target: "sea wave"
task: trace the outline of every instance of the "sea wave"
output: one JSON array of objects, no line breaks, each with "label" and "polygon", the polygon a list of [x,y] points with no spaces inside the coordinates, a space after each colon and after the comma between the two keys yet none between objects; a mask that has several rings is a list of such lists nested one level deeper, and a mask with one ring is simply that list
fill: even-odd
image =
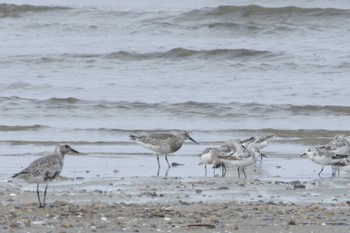
[{"label": "sea wave", "polygon": [[234,33],[238,31],[247,30],[245,31],[254,32],[258,32],[262,30],[265,30],[265,27],[261,27],[260,25],[252,24],[248,23],[248,24],[237,23],[233,22],[213,22],[209,23],[205,23],[196,25],[191,27],[192,29],[196,29],[207,28],[211,30],[221,30],[230,31]]},{"label": "sea wave", "polygon": [[163,52],[141,53],[134,53],[122,51],[114,52],[106,55],[103,57],[108,59],[129,60],[134,60],[157,59],[231,59],[240,58],[268,56],[273,56],[274,54],[272,52],[255,50],[245,49],[224,49],[202,50],[192,50],[184,48],[176,48]]},{"label": "sea wave", "polygon": [[23,125],[12,126],[6,125],[0,125],[0,131],[3,132],[20,131],[36,131],[41,129],[46,128],[46,126],[40,125],[27,125],[29,126]]},{"label": "sea wave", "polygon": [[68,7],[54,6],[40,6],[24,4],[24,5],[9,4],[3,3],[4,4],[0,4],[0,18],[9,17],[17,17],[22,16],[29,13],[40,13],[50,11],[65,10],[70,9],[72,9]]},{"label": "sea wave", "polygon": [[[292,143],[320,144],[320,140],[324,144],[326,143],[336,135],[350,135],[350,130],[337,130],[315,129],[282,129],[272,128],[250,129],[235,129],[231,128],[229,129],[205,130],[191,130],[189,131],[191,135],[201,135],[205,137],[213,135],[232,135],[227,137],[229,138],[244,139],[253,136],[258,136],[275,135],[274,140],[275,142],[284,143]],[[176,133],[181,132],[177,129],[156,129],[152,130],[136,129],[124,130],[126,129],[104,128],[77,128],[72,129],[72,133],[77,132],[89,134],[94,134],[98,135],[103,134],[112,134],[118,136],[114,140],[110,140],[99,137],[96,141],[92,140],[84,140],[84,138],[78,138],[75,140],[70,140],[70,143],[81,145],[112,146],[125,146],[132,145],[135,143],[128,139],[128,135],[131,134],[145,135],[153,133]],[[30,145],[53,146],[63,142],[60,140],[45,140],[39,139],[25,140],[3,139],[0,142],[13,145]],[[16,131],[29,131],[31,126],[17,126],[10,128]],[[214,140],[201,140],[200,144],[220,144],[224,141]],[[47,128],[48,131],[53,130],[51,127],[41,126],[38,128]],[[9,126],[0,126],[0,133],[2,128]],[[33,126],[34,129],[37,126]]]},{"label": "sea wave", "polygon": [[73,53],[56,54],[41,56],[17,56],[7,57],[6,63],[10,62],[15,63],[24,62],[30,64],[43,64],[52,63],[71,62],[76,59],[80,59],[84,62],[91,63],[92,60],[103,59],[107,59],[125,61],[142,61],[159,59],[176,61],[181,60],[190,60],[194,59],[209,60],[224,60],[228,59],[233,60],[256,59],[267,58],[273,58],[281,56],[283,54],[267,51],[242,48],[234,49],[223,49],[201,50],[194,50],[181,47],[159,52],[148,52],[144,53],[127,51],[119,51],[103,54],[71,54]]},{"label": "sea wave", "polygon": [[183,13],[175,17],[173,21],[185,25],[193,30],[203,29],[216,30],[222,31],[222,33],[240,33],[251,34],[262,33],[268,35],[272,33],[280,33],[284,35],[285,32],[292,32],[308,30],[316,30],[320,28],[331,28],[338,27],[346,22],[349,23],[350,13],[350,9],[320,8],[302,8],[293,6],[279,7],[266,7],[255,5],[238,6],[228,5],[222,5],[214,8],[202,8]]},{"label": "sea wave", "polygon": [[[337,135],[350,135],[350,130],[337,130],[315,129],[280,129],[272,128],[250,129],[231,129],[203,130],[191,130],[190,133],[198,135],[213,134],[236,135],[249,135],[253,136],[262,135],[276,135],[283,140],[283,138],[331,138]],[[176,133],[181,132],[177,129],[157,129],[151,130],[137,129],[127,130],[123,129],[101,128],[89,128],[85,129],[74,129],[77,131],[94,131],[108,133],[127,135],[127,134],[146,135],[152,133]],[[113,141],[112,143],[118,143],[129,144],[129,142],[119,142]],[[98,143],[107,143],[105,142],[95,142]],[[201,141],[202,143],[206,143],[205,141]]]},{"label": "sea wave", "polygon": [[186,17],[201,19],[209,16],[220,17],[224,16],[225,17],[230,15],[233,16],[248,17],[266,15],[264,16],[269,16],[292,15],[302,15],[300,14],[319,17],[326,16],[339,16],[348,15],[350,12],[349,10],[332,8],[302,8],[293,6],[279,7],[265,7],[256,5],[238,6],[226,5],[222,5],[214,8],[205,8],[184,13]]},{"label": "sea wave", "polygon": [[69,97],[65,98],[52,98],[45,100],[42,101],[42,102],[50,104],[74,104],[78,102],[79,101],[80,101],[79,99],[72,97]]},{"label": "sea wave", "polygon": [[[51,98],[42,100],[21,98],[15,97],[0,97],[0,102],[1,106],[6,107],[7,111],[18,109],[25,112],[31,111],[43,111],[47,109],[60,111],[61,108],[72,107],[79,109],[83,112],[86,110],[100,112],[110,111],[116,114],[119,112],[148,112],[160,114],[190,116],[195,116],[207,118],[215,118],[254,117],[265,117],[308,116],[350,116],[350,106],[316,105],[302,105],[280,104],[247,103],[231,102],[227,103],[209,102],[199,102],[191,101],[176,103],[163,102],[155,103],[147,103],[143,102],[96,100],[87,100],[74,97],[58,98]],[[79,114],[80,110],[75,113]],[[22,110],[27,109],[27,111]]]}]

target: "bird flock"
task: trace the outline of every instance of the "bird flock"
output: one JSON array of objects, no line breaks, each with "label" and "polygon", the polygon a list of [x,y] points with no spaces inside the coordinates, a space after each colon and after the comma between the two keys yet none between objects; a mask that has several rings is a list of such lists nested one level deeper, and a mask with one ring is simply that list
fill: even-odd
[{"label": "bird flock", "polygon": [[[267,157],[261,151],[275,135],[269,135],[264,137],[251,137],[243,140],[235,139],[228,140],[218,147],[210,147],[205,149],[200,155],[199,165],[204,165],[205,169],[205,176],[207,176],[207,165],[211,166],[214,170],[221,167],[222,171],[222,176],[226,176],[227,167],[237,167],[238,177],[241,177],[241,172],[247,178],[245,168],[254,164],[259,158],[262,162],[263,157]],[[39,204],[39,209],[45,207],[46,196],[48,187],[48,183],[58,177],[62,170],[64,162],[64,155],[70,152],[80,153],[66,144],[61,144],[56,146],[54,153],[48,156],[40,158],[32,162],[27,168],[12,176],[12,178],[20,178],[29,183],[34,183],[38,185],[36,191]],[[337,171],[343,170],[350,173],[350,136],[337,135],[328,144],[308,149],[301,157],[306,156],[312,161],[323,167],[317,175],[321,177],[324,166],[332,166],[332,177],[335,176]],[[166,155],[177,152],[182,146],[186,140],[190,140],[195,143],[198,144],[185,130],[175,135],[167,133],[155,133],[147,135],[130,135],[130,139],[144,147],[154,152],[157,157],[158,167],[158,176],[160,167],[159,155],[164,155],[169,169],[171,166]],[[39,188],[40,184],[45,184],[45,188],[42,202],[40,196]]]},{"label": "bird flock", "polygon": [[259,151],[267,145],[267,141],[275,135],[270,135],[262,138],[253,137],[246,139],[242,141],[238,139],[231,139],[227,141],[219,147],[212,147],[206,148],[200,156],[200,160],[199,165],[205,164],[205,175],[207,175],[207,169],[206,167],[209,163],[214,169],[222,167],[222,176],[225,176],[227,164],[233,167],[237,167],[238,175],[240,178],[240,169],[246,178],[245,168],[255,163],[258,158],[267,157]]}]

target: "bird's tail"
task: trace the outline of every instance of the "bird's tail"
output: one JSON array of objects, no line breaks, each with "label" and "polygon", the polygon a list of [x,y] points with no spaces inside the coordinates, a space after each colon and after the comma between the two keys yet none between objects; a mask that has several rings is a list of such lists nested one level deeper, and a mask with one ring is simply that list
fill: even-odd
[{"label": "bird's tail", "polygon": [[30,171],[28,169],[25,169],[21,170],[21,171],[17,173],[10,177],[13,178],[23,178],[21,177],[26,176],[30,174]]}]

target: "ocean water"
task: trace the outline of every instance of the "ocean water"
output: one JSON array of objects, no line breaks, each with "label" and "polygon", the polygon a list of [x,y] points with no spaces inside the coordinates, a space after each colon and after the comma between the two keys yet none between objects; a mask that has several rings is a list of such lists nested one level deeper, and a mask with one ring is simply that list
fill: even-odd
[{"label": "ocean water", "polygon": [[[169,131],[186,130],[201,144],[195,145],[187,141],[177,155],[191,156],[199,154],[205,147],[217,145],[228,139],[273,134],[277,135],[265,150],[265,154],[278,158],[293,158],[303,153],[308,147],[326,143],[337,134],[350,135],[350,1],[219,1],[215,0],[193,1],[153,1],[149,0],[119,1],[104,0],[98,1],[16,1],[0,4],[0,36],[1,40],[0,65],[0,156],[19,158],[42,155],[53,150],[56,144],[67,141],[87,156],[133,156],[148,154],[147,150],[131,142],[127,136],[131,133],[144,134],[154,131]],[[18,160],[18,166],[26,166]]]}]

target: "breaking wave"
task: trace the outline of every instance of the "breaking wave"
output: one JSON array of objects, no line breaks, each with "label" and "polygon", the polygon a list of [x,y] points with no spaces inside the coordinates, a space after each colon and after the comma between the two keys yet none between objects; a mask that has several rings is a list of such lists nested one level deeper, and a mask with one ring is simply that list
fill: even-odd
[{"label": "breaking wave", "polygon": [[272,16],[291,15],[305,15],[321,17],[330,16],[339,16],[348,15],[350,12],[349,10],[330,8],[301,8],[292,6],[280,7],[265,7],[256,5],[238,6],[223,5],[213,8],[206,8],[192,11],[185,13],[185,16],[188,17],[199,19],[210,16],[219,17],[236,16],[245,17],[249,17],[265,15],[272,17]]},{"label": "breaking wave", "polygon": [[350,106],[314,105],[269,104],[255,103],[240,103],[236,102],[224,103],[208,103],[191,101],[176,103],[163,102],[157,103],[132,102],[126,101],[89,100],[78,99],[74,97],[60,98],[53,98],[41,100],[20,98],[21,97],[0,97],[0,104],[8,108],[31,109],[37,109],[41,111],[45,109],[59,109],[73,105],[75,109],[79,109],[83,112],[86,110],[100,112],[101,110],[106,111],[111,111],[115,113],[122,111],[141,112],[163,113],[165,114],[198,116],[212,118],[254,117],[271,116],[281,117],[292,116],[350,116]]},{"label": "breaking wave", "polygon": [[24,4],[25,5],[8,4],[2,3],[4,4],[0,4],[0,18],[9,17],[19,17],[29,13],[40,13],[50,11],[65,10],[70,9],[72,9],[68,7],[52,6],[39,6]]}]

